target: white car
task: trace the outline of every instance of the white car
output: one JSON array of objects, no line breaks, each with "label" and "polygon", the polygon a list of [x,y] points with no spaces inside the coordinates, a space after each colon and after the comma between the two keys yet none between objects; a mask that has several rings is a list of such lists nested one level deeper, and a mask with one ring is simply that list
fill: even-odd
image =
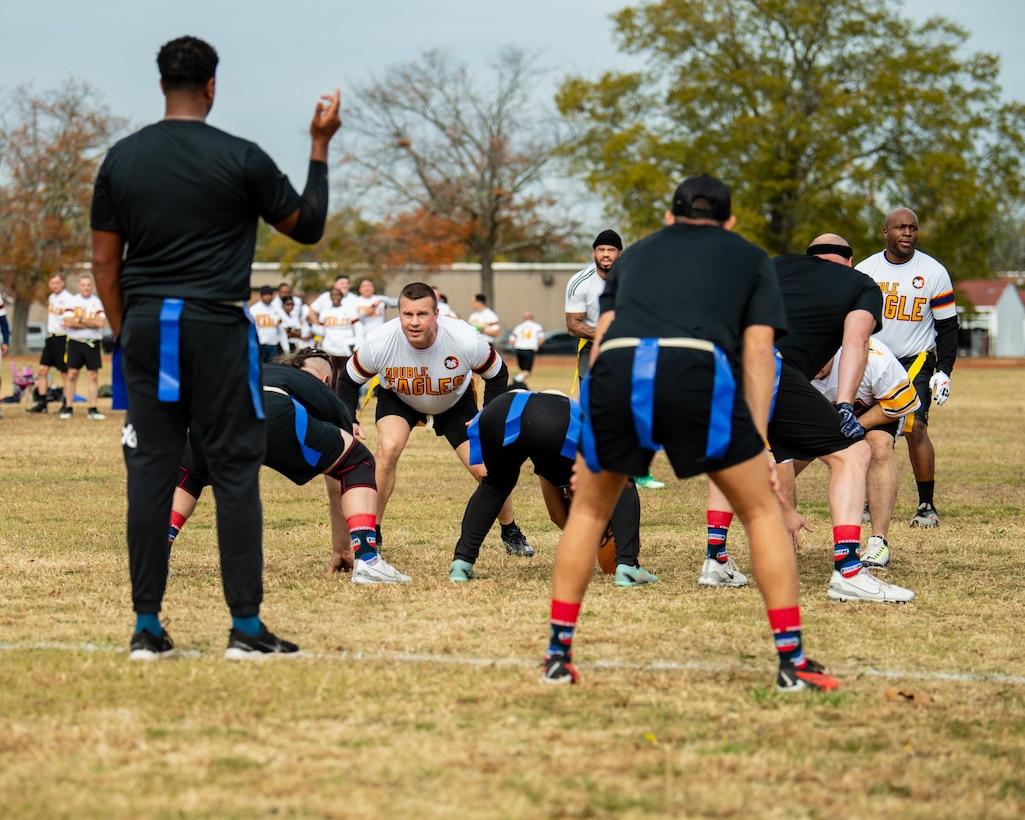
[{"label": "white car", "polygon": [[45,341],[47,336],[45,324],[36,322],[28,322],[26,328],[26,347],[31,352],[39,352],[43,350],[45,346]]}]

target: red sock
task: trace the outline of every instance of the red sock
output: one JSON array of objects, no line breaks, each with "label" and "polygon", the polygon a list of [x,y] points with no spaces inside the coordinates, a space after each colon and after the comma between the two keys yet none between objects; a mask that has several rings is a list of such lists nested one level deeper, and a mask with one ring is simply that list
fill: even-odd
[{"label": "red sock", "polygon": [[774,637],[776,648],[781,660],[792,664],[798,668],[803,668],[807,662],[803,652],[801,633],[801,619],[799,607],[795,606],[782,609],[768,610],[768,618]]},{"label": "red sock", "polygon": [[370,556],[376,554],[378,550],[376,532],[376,514],[358,514],[347,518],[347,523],[354,552],[357,559],[365,560]]}]

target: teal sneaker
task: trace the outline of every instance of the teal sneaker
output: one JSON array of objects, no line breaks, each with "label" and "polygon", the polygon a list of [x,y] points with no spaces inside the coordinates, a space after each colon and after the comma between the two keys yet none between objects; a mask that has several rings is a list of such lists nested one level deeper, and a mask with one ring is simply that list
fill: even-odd
[{"label": "teal sneaker", "polygon": [[649,473],[645,476],[641,476],[635,477],[635,484],[638,489],[661,489],[665,487],[664,483],[657,480]]},{"label": "teal sneaker", "polygon": [[616,566],[615,581],[615,585],[621,587],[631,587],[655,583],[659,581],[658,577],[638,566],[636,567],[621,564]]},{"label": "teal sneaker", "polygon": [[466,582],[477,579],[478,576],[471,563],[456,558],[452,563],[450,569],[449,580],[453,582]]}]

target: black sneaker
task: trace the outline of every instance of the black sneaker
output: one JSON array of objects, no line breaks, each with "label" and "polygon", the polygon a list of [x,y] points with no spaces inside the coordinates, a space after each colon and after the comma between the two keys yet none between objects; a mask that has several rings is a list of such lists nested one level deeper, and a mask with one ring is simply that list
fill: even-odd
[{"label": "black sneaker", "polygon": [[838,689],[841,685],[839,680],[827,674],[822,666],[809,658],[803,668],[798,668],[790,664],[781,663],[777,677],[776,687],[778,691],[787,692],[797,692],[806,689],[825,691]]},{"label": "black sneaker", "polygon": [[530,546],[520,528],[515,523],[506,528],[503,528],[502,539],[508,555],[512,555],[526,557],[533,557],[535,553],[534,549]]},{"label": "black sneaker", "polygon": [[34,406],[26,410],[27,413],[38,414],[43,414],[48,413],[47,405],[41,402],[37,402]]},{"label": "black sneaker", "polygon": [[234,628],[230,631],[228,646],[223,657],[230,660],[259,659],[275,654],[288,654],[297,653],[299,648],[296,644],[280,639],[271,633],[262,622],[260,632],[257,636],[250,636]]},{"label": "black sneaker", "polygon": [[571,659],[564,655],[558,654],[547,657],[543,664],[544,670],[541,681],[547,684],[573,684],[578,682],[579,675],[572,664]]},{"label": "black sneaker", "polygon": [[174,649],[172,640],[165,629],[161,636],[155,636],[147,630],[143,629],[138,631],[133,634],[130,645],[130,660],[139,661],[152,661],[172,657]]}]

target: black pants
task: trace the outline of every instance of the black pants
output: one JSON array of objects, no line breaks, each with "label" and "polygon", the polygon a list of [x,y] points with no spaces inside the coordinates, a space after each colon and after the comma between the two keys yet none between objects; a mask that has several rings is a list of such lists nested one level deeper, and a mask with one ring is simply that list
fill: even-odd
[{"label": "black pants", "polygon": [[139,613],[159,613],[167,579],[167,533],[172,500],[187,432],[191,429],[192,445],[201,450],[210,470],[215,497],[222,580],[225,598],[233,617],[257,616],[262,598],[262,514],[258,478],[266,443],[265,421],[257,419],[247,378],[249,323],[240,312],[238,321],[226,324],[182,319],[180,326],[180,399],[176,402],[160,402],[157,397],[160,356],[160,331],[158,318],[127,313],[121,332],[122,366],[130,405],[122,438],[128,481],[127,538],[134,610]]}]

